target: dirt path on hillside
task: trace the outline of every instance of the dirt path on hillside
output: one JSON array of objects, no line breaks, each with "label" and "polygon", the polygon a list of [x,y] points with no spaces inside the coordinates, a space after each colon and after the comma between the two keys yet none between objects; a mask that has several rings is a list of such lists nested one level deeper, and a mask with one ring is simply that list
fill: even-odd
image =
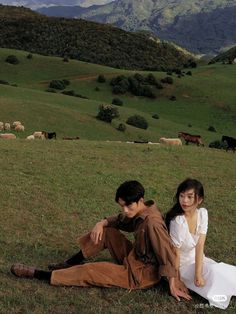
[{"label": "dirt path on hillside", "polygon": [[[88,81],[92,80],[97,79],[97,78],[99,74],[95,74],[93,75],[89,75],[73,76],[65,77],[65,76],[62,78],[56,78],[59,79],[67,79],[73,81]],[[116,75],[120,75],[116,72],[114,73],[102,74],[106,77],[104,78],[108,77],[112,77]],[[44,81],[39,81],[39,85],[40,84],[44,85],[49,83],[50,82],[52,81],[50,80],[46,80]]]}]

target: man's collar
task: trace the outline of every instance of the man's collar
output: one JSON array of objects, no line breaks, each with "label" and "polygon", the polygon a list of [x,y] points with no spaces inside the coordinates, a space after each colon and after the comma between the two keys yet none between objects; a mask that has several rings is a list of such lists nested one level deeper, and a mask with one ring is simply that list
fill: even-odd
[{"label": "man's collar", "polygon": [[145,208],[135,217],[134,218],[135,221],[139,219],[140,219],[144,220],[150,213],[150,209],[155,206],[156,208],[155,202],[153,200],[149,200],[149,201],[144,202]]}]

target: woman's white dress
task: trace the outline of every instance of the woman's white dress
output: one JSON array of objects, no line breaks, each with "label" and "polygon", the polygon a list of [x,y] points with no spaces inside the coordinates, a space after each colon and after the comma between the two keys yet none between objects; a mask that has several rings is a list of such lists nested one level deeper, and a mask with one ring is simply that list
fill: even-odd
[{"label": "woman's white dress", "polygon": [[194,285],[195,267],[195,248],[199,238],[200,234],[206,234],[208,226],[208,214],[206,208],[201,208],[197,210],[197,226],[195,235],[190,233],[187,221],[184,215],[179,215],[172,220],[170,224],[170,235],[174,245],[180,249],[180,275],[181,279],[190,290],[194,291],[209,301],[210,305],[215,306],[222,309],[226,309],[228,307],[231,297],[236,295],[236,266],[223,263],[218,263],[211,259],[204,256],[203,261],[203,277],[205,281],[205,287],[198,287]]}]

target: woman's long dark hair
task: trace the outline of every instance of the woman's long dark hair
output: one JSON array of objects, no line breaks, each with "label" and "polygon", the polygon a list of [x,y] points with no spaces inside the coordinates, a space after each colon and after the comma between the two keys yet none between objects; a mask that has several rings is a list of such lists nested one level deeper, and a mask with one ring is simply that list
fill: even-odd
[{"label": "woman's long dark hair", "polygon": [[195,201],[197,197],[204,198],[204,189],[202,185],[199,181],[195,179],[188,178],[185,180],[178,186],[176,194],[174,198],[175,203],[173,207],[166,213],[165,218],[165,222],[168,229],[169,230],[170,223],[172,219],[179,215],[183,215],[185,213],[184,212],[179,202],[179,197],[180,193],[184,192],[191,189],[194,189],[195,193]]}]

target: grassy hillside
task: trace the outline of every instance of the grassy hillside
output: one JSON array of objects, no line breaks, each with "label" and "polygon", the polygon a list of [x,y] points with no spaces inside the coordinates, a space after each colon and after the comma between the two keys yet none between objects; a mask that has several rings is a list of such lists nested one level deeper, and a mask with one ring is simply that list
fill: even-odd
[{"label": "grassy hillside", "polygon": [[[124,141],[146,139],[157,142],[161,136],[176,137],[179,130],[201,134],[206,145],[224,134],[236,136],[235,65],[219,65],[203,66],[192,70],[192,76],[185,75],[180,78],[173,74],[174,83],[161,90],[155,90],[156,99],[134,96],[128,93],[120,97],[125,104],[118,108],[121,116],[110,124],[95,119],[100,103],[110,103],[114,97],[111,91],[110,81],[112,77],[122,74],[127,76],[136,73],[73,60],[66,63],[60,58],[42,56],[34,54],[32,59],[27,59],[28,52],[5,49],[0,49],[0,80],[8,81],[9,85],[0,84],[0,121],[9,122],[20,120],[25,124],[26,132],[17,135],[18,139],[13,141],[0,140],[1,201],[0,260],[1,284],[0,289],[0,313],[48,314],[81,313],[169,313],[195,313],[204,300],[194,294],[192,303],[181,302],[177,305],[175,300],[169,296],[167,287],[131,292],[120,289],[104,289],[58,288],[34,281],[18,280],[10,274],[9,269],[12,263],[17,261],[39,266],[46,269],[47,263],[64,259],[78,249],[75,240],[78,234],[86,231],[100,218],[119,210],[114,202],[114,194],[118,185],[125,180],[132,179],[140,180],[146,188],[147,199],[155,198],[163,214],[171,205],[176,186],[182,180],[190,176],[195,177],[203,182],[206,190],[205,206],[209,209],[210,222],[206,253],[210,257],[229,263],[235,263],[235,194],[236,178],[235,174],[236,162],[235,153],[194,146],[168,147],[160,145],[130,144]],[[90,99],[86,99],[46,92],[51,79],[69,79],[71,84],[67,88]],[[134,114],[139,114],[145,117],[149,123],[149,129],[143,130],[128,126],[124,133],[116,130],[116,126]],[[57,131],[58,141],[24,141],[25,136],[37,130]],[[20,62],[17,66],[4,62],[8,55],[16,55]],[[65,136],[80,136],[81,140],[74,142],[61,140]],[[233,313],[236,308],[235,298],[225,313]],[[97,77],[100,73],[106,77],[106,83],[97,83]],[[152,72],[159,80],[167,75],[163,72]],[[106,252],[97,259],[111,260]],[[215,126],[217,132],[207,131],[209,125]],[[205,308],[206,313],[219,313],[219,311]],[[169,101],[170,95],[176,95],[177,101]],[[160,115],[158,120],[151,118],[154,113]],[[139,72],[144,75],[150,72]]]},{"label": "grassy hillside", "polygon": [[137,69],[148,69],[157,70],[182,67],[192,56],[176,49],[174,45],[158,42],[149,38],[151,36],[143,33],[133,33],[122,30],[113,26],[77,19],[52,18],[33,12],[22,7],[0,6],[0,47],[27,50],[37,53],[54,56],[69,57],[78,60],[111,66],[116,68]]},{"label": "grassy hillside", "polygon": [[[185,75],[180,78],[173,74],[174,84],[170,85],[166,84],[163,90],[155,89],[156,99],[134,96],[129,93],[122,95],[114,95],[111,90],[110,81],[112,77],[122,74],[129,76],[136,72],[122,70],[71,60],[67,64],[60,58],[47,57],[34,54],[32,59],[27,59],[28,52],[0,49],[0,66],[1,70],[0,79],[7,81],[10,85],[0,84],[0,106],[1,110],[0,121],[9,122],[21,120],[27,130],[17,136],[24,137],[36,130],[56,131],[59,137],[70,136],[79,136],[83,139],[122,140],[138,140],[142,139],[157,142],[161,136],[170,137],[176,137],[180,130],[194,134],[201,134],[206,145],[210,142],[221,138],[222,134],[236,136],[236,128],[235,121],[236,113],[234,81],[236,69],[235,65],[219,65],[203,66],[192,70],[192,76]],[[118,97],[124,101],[123,107],[118,107],[120,118],[114,119],[111,125],[96,119],[99,105],[105,103],[109,105],[114,97]],[[59,92],[55,93],[46,92],[52,79],[68,79],[71,83],[66,90],[73,90],[77,93],[89,99],[85,99],[63,95]],[[150,125],[146,131],[127,125],[127,129],[124,133],[116,130],[117,124],[126,122],[127,118],[135,113],[144,116]],[[6,57],[13,54],[17,56],[20,62],[17,66],[5,62]],[[106,79],[106,83],[97,83],[97,76],[102,73]],[[158,80],[167,76],[165,72],[153,72]],[[208,126],[214,126],[217,132],[208,132]],[[158,120],[152,118],[153,113],[160,115]],[[176,96],[176,101],[168,100],[172,95]],[[150,72],[139,72],[144,75]]]},{"label": "grassy hillside", "polygon": [[[212,149],[189,147],[144,146],[143,144],[109,143],[94,141],[65,142],[60,140],[56,141],[37,141],[29,142],[19,140],[15,141],[0,141],[0,167],[2,183],[0,189],[1,194],[0,265],[1,280],[0,293],[0,313],[22,313],[26,314],[65,313],[75,314],[80,313],[151,313],[195,313],[199,306],[204,305],[204,313],[220,313],[219,309],[207,309],[206,301],[193,293],[193,301],[189,303],[183,301],[177,304],[175,300],[169,296],[167,286],[141,291],[130,292],[122,289],[74,288],[53,287],[36,281],[17,279],[8,272],[11,264],[18,261],[46,269],[48,263],[65,259],[78,250],[75,240],[78,234],[83,233],[102,217],[120,211],[114,201],[114,194],[118,185],[125,180],[132,179],[140,180],[146,188],[146,199],[155,199],[163,214],[172,204],[172,198],[179,182],[189,176],[195,177],[202,181],[205,187],[206,197],[204,205],[209,211],[209,229],[206,246],[206,253],[209,257],[229,263],[235,263],[235,195],[236,178],[235,173],[236,159],[234,154]],[[235,298],[224,313],[234,313],[236,309]],[[106,251],[95,260],[105,259],[112,262]]]},{"label": "grassy hillside", "polygon": [[236,46],[235,46],[231,48],[226,51],[221,53],[211,60],[210,63],[221,62],[229,63],[233,63],[236,58]]}]

